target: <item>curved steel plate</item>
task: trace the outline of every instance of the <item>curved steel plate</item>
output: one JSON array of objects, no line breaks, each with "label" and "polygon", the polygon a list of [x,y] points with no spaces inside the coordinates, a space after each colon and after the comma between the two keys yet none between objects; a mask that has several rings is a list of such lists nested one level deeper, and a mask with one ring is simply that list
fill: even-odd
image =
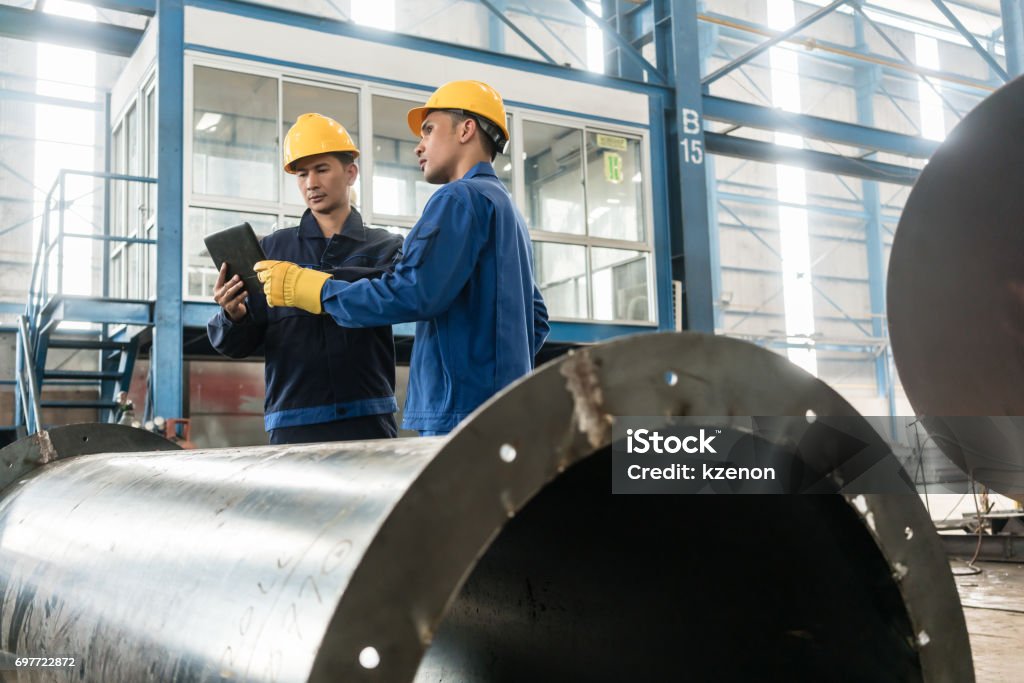
[{"label": "curved steel plate", "polygon": [[[1019,495],[1024,491],[1024,421],[1024,379],[1024,162],[1024,79],[1014,80],[986,99],[962,120],[924,168],[906,203],[893,243],[888,272],[888,319],[894,357],[904,389],[917,415],[956,418],[956,429],[941,428],[943,450],[964,469],[999,491]],[[990,420],[966,421],[962,416],[1011,416],[1013,437],[999,436],[1001,448],[996,453],[981,447],[996,436]]]},{"label": "curved steel plate", "polygon": [[[527,573],[513,578],[560,593],[577,615],[595,614],[580,607],[594,587],[639,600],[647,586],[616,580],[617,572],[544,566],[545,551],[566,544],[533,534],[569,522],[559,511],[575,514],[585,555],[628,564],[643,556],[656,565],[658,544],[684,527],[682,511],[729,516],[732,526],[752,516],[724,497],[715,508],[698,505],[693,497],[660,496],[661,513],[647,517],[629,501],[652,505],[654,496],[612,496],[602,477],[585,475],[607,473],[600,460],[610,444],[609,420],[618,415],[775,415],[806,426],[806,412],[857,418],[855,410],[827,386],[772,352],[735,340],[690,334],[648,334],[613,341],[554,361],[497,395],[448,437],[142,454],[94,454],[51,463],[9,488],[0,501],[0,631],[5,649],[21,653],[58,652],[82,656],[83,669],[46,671],[47,680],[142,681],[411,681],[419,675],[444,680],[542,680],[557,675],[558,656],[512,663],[534,667],[531,676],[514,676],[504,667],[480,677],[458,663],[446,670],[441,647],[446,614],[459,626],[483,617],[492,630],[517,611],[513,604],[477,617],[470,600],[497,563],[489,551],[512,547]],[[973,681],[969,643],[952,576],[926,512],[916,495],[829,497],[796,509],[788,496],[748,497],[746,509],[782,520],[793,513],[840,557],[832,566],[870,565],[860,586],[870,608],[888,647],[897,653],[898,669],[881,668],[875,680]],[[659,527],[644,556],[604,544],[600,516],[616,505]],[[573,651],[578,665],[560,680],[624,680],[578,654],[601,649],[607,659],[615,645],[594,636],[581,649],[586,623]],[[844,574],[804,572],[820,595],[846,591],[845,602],[807,601],[809,618],[853,604]],[[671,648],[658,653],[660,666],[681,673],[687,668]],[[780,636],[814,648],[806,630],[787,625]],[[658,628],[634,615],[620,629]],[[878,442],[879,438],[862,419],[861,442]],[[573,506],[573,489],[589,497],[589,508]],[[782,570],[791,592],[808,589]],[[672,582],[674,565],[665,563],[659,581]],[[509,542],[512,520],[519,523],[518,542]],[[871,658],[876,651],[860,643],[858,651]]]}]

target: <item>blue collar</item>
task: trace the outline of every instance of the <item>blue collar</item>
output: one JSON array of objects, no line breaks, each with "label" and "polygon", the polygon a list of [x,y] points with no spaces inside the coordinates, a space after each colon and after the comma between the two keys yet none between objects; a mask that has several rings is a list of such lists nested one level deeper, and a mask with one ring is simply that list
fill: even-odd
[{"label": "blue collar", "polygon": [[[361,214],[353,207],[350,214],[343,225],[342,230],[338,237],[346,237],[363,243],[366,239],[366,229]],[[301,216],[299,228],[299,236],[308,239],[325,239],[319,225],[309,208]]]},{"label": "blue collar", "polygon": [[486,175],[497,176],[491,163],[487,162],[479,162],[466,173],[463,177],[463,179],[468,179],[480,175]]}]

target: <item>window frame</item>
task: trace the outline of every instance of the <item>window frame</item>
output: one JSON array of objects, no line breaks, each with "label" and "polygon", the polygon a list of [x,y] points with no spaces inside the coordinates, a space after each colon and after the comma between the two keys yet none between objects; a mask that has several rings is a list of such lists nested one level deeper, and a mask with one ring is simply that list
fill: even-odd
[{"label": "window frame", "polygon": [[[634,326],[653,329],[659,326],[657,263],[654,253],[653,187],[651,169],[650,131],[646,127],[592,120],[584,116],[549,112],[506,102],[506,111],[511,117],[511,141],[508,157],[511,161],[512,197],[518,209],[525,206],[524,168],[522,162],[524,120],[574,127],[582,130],[585,153],[589,133],[603,133],[639,140],[640,166],[643,177],[641,197],[646,238],[642,242],[535,230],[529,230],[532,241],[586,246],[587,318],[551,317],[552,322]],[[307,207],[285,199],[291,195],[281,182],[278,202],[242,199],[192,192],[192,173],[194,73],[198,66],[278,79],[278,122],[282,122],[284,82],[356,93],[358,98],[360,173],[357,207],[368,224],[405,232],[415,224],[418,216],[379,214],[374,211],[371,187],[374,170],[374,128],[372,102],[374,95],[409,101],[412,107],[423,101],[429,90],[387,84],[312,70],[268,65],[236,57],[186,52],[184,73],[183,208],[183,226],[190,208],[220,209],[278,215],[277,226],[283,226],[287,216],[301,215]],[[592,247],[640,251],[648,254],[647,281],[649,321],[622,319],[600,320],[593,317]],[[183,258],[182,288],[184,301],[207,301],[206,297],[187,294],[189,262]],[[585,184],[588,165],[584,158],[583,169]],[[586,184],[583,195],[587,202]]]}]

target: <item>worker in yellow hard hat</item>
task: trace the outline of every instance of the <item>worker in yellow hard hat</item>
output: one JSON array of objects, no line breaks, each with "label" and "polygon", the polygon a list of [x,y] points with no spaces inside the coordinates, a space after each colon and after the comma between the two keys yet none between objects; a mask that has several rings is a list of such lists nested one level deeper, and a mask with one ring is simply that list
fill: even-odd
[{"label": "worker in yellow hard hat", "polygon": [[[228,279],[223,267],[215,286],[214,299],[222,308],[208,323],[208,334],[213,347],[233,359],[248,356],[262,345],[265,349],[266,373],[265,425],[272,443],[294,443],[396,437],[395,354],[390,324],[355,328],[340,327],[330,316],[310,314],[295,308],[268,308],[265,297],[248,297],[238,276]],[[392,270],[401,253],[402,238],[385,230],[366,227],[359,212],[350,205],[350,191],[358,176],[358,148],[342,124],[318,113],[301,114],[283,141],[283,169],[294,176],[307,208],[297,227],[278,230],[260,240],[267,257],[302,264],[298,277],[283,286],[300,295],[309,290],[308,281],[356,282],[379,277]]]},{"label": "worker in yellow hard hat", "polygon": [[357,327],[417,321],[403,426],[426,435],[445,434],[493,394],[533,368],[536,354],[548,333],[547,311],[533,277],[531,243],[525,222],[491,165],[509,138],[503,99],[491,86],[478,81],[455,81],[438,88],[423,105],[408,112],[409,128],[420,140],[415,152],[426,181],[444,185],[429,200],[422,215],[405,240],[405,253],[393,272],[374,280],[346,282],[321,278],[290,262],[266,261],[256,265],[271,305],[296,307],[319,313],[323,309],[341,326]]}]

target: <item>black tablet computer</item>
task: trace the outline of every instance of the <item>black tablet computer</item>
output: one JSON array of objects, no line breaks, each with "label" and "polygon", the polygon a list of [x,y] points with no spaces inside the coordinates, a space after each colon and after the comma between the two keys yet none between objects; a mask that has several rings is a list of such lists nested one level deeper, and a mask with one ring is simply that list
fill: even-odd
[{"label": "black tablet computer", "polygon": [[204,239],[208,252],[219,270],[224,262],[228,264],[228,280],[237,273],[242,279],[249,296],[263,296],[263,288],[253,268],[255,263],[267,259],[250,224],[246,222],[208,235]]}]

